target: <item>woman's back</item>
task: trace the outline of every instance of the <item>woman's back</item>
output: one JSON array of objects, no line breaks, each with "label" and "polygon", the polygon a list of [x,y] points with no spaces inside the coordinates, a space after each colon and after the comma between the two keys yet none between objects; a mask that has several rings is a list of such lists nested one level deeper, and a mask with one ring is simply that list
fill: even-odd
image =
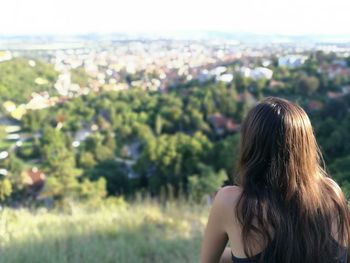
[{"label": "woman's back", "polygon": [[[216,262],[223,250],[225,243],[229,240],[235,260],[261,254],[262,262],[277,263],[325,263],[336,262],[335,255],[347,250],[335,245],[335,243],[349,248],[350,238],[350,214],[347,202],[344,195],[338,185],[330,179],[322,164],[322,156],[317,144],[311,123],[306,113],[301,107],[286,100],[278,98],[267,98],[249,111],[241,126],[240,154],[238,159],[235,180],[240,187],[227,187],[221,190],[215,200],[211,211],[202,247],[202,262]],[[342,256],[344,262],[344,252]]]},{"label": "woman's back", "polygon": [[[216,205],[220,209],[215,212],[219,214],[214,216],[221,217],[221,221],[228,237],[228,242],[230,246],[231,260],[232,263],[258,263],[263,253],[268,253],[268,248],[274,245],[273,237],[270,244],[266,244],[262,238],[257,235],[252,240],[256,241],[251,243],[249,248],[253,256],[248,258],[245,254],[242,234],[242,227],[237,218],[236,211],[238,202],[242,193],[242,188],[235,186],[226,186],[219,191],[215,199]],[[348,253],[348,248],[337,239],[337,235],[336,224],[332,224],[334,225],[331,236],[331,240],[334,250],[339,255],[334,255],[334,259],[331,263],[347,263]],[[266,260],[261,262],[271,262],[266,254]],[[334,190],[338,192],[338,189]],[[273,232],[272,228],[270,232]]]},{"label": "woman's back", "polygon": [[[334,263],[347,263],[348,261],[348,248],[340,245],[338,242],[333,239],[332,240],[333,244],[334,242],[334,250],[336,255],[334,256],[334,260],[331,261]],[[248,258],[243,258],[235,256],[231,250],[231,257],[232,263],[259,263],[260,261],[260,257],[262,256],[262,252],[256,254],[252,257]],[[268,259],[263,260],[263,263],[268,263],[270,262],[268,258],[266,257]]]}]

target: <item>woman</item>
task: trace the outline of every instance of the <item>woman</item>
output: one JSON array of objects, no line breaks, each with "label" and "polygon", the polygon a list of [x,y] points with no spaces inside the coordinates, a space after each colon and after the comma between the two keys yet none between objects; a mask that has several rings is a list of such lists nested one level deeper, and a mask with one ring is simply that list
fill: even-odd
[{"label": "woman", "polygon": [[[347,257],[348,247],[350,243],[350,216],[346,200],[340,188],[326,173],[322,168],[322,157],[316,142],[310,120],[302,108],[286,100],[278,98],[267,98],[252,109],[248,114],[242,125],[241,146],[237,172],[238,186],[228,186],[221,189],[216,196],[211,210],[204,236],[201,253],[201,263],[225,262],[304,263],[345,263],[350,261]],[[231,248],[225,248],[228,240]]]}]

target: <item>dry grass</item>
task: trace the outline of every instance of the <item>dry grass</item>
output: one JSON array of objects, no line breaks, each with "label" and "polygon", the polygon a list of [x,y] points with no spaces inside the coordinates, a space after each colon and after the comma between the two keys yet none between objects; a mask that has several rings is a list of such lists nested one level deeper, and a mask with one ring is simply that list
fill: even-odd
[{"label": "dry grass", "polygon": [[62,263],[75,262],[126,262],[131,263],[136,262],[198,262],[201,237],[207,218],[209,208],[205,206],[193,206],[182,203],[171,203],[165,206],[147,201],[127,204],[121,200],[115,200],[99,206],[87,207],[72,205],[69,213],[50,212],[44,209],[34,211],[5,209],[1,211],[0,262]]}]

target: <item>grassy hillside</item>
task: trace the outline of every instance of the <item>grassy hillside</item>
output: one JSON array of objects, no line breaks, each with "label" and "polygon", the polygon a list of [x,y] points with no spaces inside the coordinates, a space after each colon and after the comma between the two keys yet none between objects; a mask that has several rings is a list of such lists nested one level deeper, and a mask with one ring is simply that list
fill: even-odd
[{"label": "grassy hillside", "polygon": [[187,204],[170,204],[164,207],[151,202],[144,201],[140,203],[127,204],[123,202],[114,202],[96,208],[90,207],[72,206],[68,212],[63,213],[40,210],[33,212],[26,210],[14,210],[6,209],[1,211],[0,229],[1,253],[0,262],[22,262],[49,263],[82,262],[86,263],[101,262],[126,262],[130,263],[137,262],[198,262],[202,231],[206,223],[209,208],[202,206],[191,206]]}]

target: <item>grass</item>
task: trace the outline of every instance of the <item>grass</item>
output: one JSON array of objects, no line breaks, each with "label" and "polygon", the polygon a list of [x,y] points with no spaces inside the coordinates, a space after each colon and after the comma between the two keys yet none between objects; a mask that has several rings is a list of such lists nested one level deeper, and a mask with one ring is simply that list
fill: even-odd
[{"label": "grass", "polygon": [[165,206],[147,201],[127,204],[119,201],[102,205],[97,208],[91,207],[71,206],[69,213],[52,212],[42,209],[34,211],[5,209],[1,211],[0,226],[0,262],[62,263],[75,262],[93,263],[98,262],[138,263],[157,262],[198,262],[201,239],[206,222],[209,209],[207,206],[193,206],[181,203],[171,203]]}]

